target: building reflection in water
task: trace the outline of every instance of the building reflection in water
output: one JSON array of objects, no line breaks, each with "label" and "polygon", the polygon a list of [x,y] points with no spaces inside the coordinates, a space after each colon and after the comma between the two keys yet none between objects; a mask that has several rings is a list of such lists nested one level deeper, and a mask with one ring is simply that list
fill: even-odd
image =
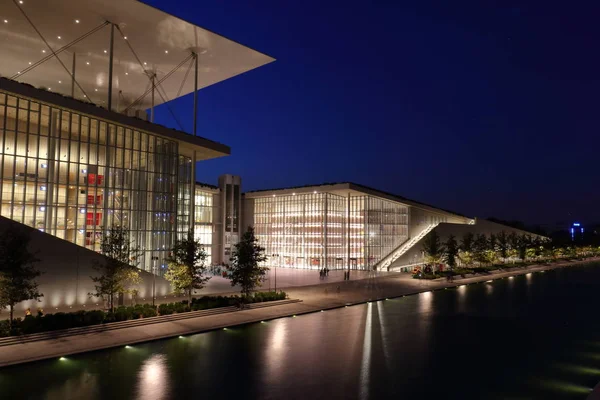
[{"label": "building reflection in water", "polygon": [[138,375],[138,394],[137,398],[140,400],[159,400],[167,398],[169,391],[169,379],[168,368],[165,354],[155,354],[143,363],[143,364]]},{"label": "building reflection in water", "polygon": [[372,348],[372,303],[368,302],[367,306],[368,308],[365,326],[365,330],[363,342],[363,352],[360,373],[360,399],[368,399],[369,379],[370,367]]},{"label": "building reflection in water", "polygon": [[264,352],[269,379],[274,383],[278,382],[282,376],[284,370],[286,357],[286,339],[288,335],[288,320],[278,320],[276,321],[270,322],[267,341],[267,347]]},{"label": "building reflection in water", "polygon": [[381,341],[383,350],[386,367],[389,373],[391,369],[390,361],[391,363],[389,348],[386,333],[386,328],[385,313],[383,305],[383,301],[377,301],[377,309],[379,321]]},{"label": "building reflection in water", "polygon": [[98,379],[96,375],[93,375],[86,371],[81,371],[81,373],[75,374],[58,387],[50,387],[44,399],[49,400],[60,400],[69,399],[74,397],[84,399],[93,399],[97,398],[96,392],[98,384]]}]

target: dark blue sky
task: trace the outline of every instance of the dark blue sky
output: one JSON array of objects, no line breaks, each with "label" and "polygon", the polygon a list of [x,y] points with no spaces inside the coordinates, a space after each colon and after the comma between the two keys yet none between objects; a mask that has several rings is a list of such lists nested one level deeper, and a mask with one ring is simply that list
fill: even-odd
[{"label": "dark blue sky", "polygon": [[[577,219],[587,223],[600,221],[599,136],[600,43],[599,4],[590,3],[487,1],[315,1],[182,0],[174,1],[145,0],[152,5],[277,58],[274,63],[199,91],[199,135],[232,146],[232,156],[198,163],[198,180],[214,184],[220,173],[240,174],[245,191],[326,182],[353,181],[473,216],[524,220],[530,223],[553,223]],[[186,129],[191,130],[191,119],[182,118],[191,106],[191,95],[173,102]],[[156,122],[176,127],[165,108]]]}]

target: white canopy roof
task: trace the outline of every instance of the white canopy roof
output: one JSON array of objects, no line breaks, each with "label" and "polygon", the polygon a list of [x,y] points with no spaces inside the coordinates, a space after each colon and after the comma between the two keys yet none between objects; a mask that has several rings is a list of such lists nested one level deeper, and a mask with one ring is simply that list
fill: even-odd
[{"label": "white canopy roof", "polygon": [[[135,0],[1,0],[0,5],[0,75],[66,95],[71,95],[71,77],[55,56],[27,72],[27,68],[90,31],[108,21],[118,26],[114,31],[113,110],[122,111],[151,88],[148,75],[155,71],[158,82],[193,52],[199,53],[198,88],[203,88],[274,61],[271,57]],[[82,90],[75,85],[74,97],[85,100],[84,91],[89,100],[98,105],[106,105],[108,92],[110,25],[107,25],[57,55],[70,72],[74,53],[76,61],[75,78]],[[194,67],[190,58],[157,88],[154,105],[194,92]],[[152,96],[148,95],[132,108],[149,109]],[[48,48],[19,8],[23,10],[53,50]]]}]

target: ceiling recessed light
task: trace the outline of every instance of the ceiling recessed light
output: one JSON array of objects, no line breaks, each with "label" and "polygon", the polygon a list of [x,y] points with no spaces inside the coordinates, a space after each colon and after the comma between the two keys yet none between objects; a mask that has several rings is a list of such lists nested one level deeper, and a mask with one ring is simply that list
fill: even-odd
[{"label": "ceiling recessed light", "polygon": [[59,80],[58,83],[61,84],[63,82]]},{"label": "ceiling recessed light", "polygon": [[125,75],[128,75],[128,72],[125,72]]},{"label": "ceiling recessed light", "polygon": [[45,51],[43,48],[42,53],[46,53],[46,49]]},{"label": "ceiling recessed light", "polygon": [[21,71],[18,71],[17,74],[21,74]]},{"label": "ceiling recessed light", "polygon": [[32,62],[27,63],[30,65],[32,65]]},{"label": "ceiling recessed light", "polygon": [[87,97],[88,96],[84,94],[83,97]]},{"label": "ceiling recessed light", "polygon": [[4,19],[4,23],[8,23],[8,20]]},{"label": "ceiling recessed light", "polygon": [[107,53],[107,50],[103,50],[104,53]]},{"label": "ceiling recessed light", "polygon": [[142,64],[147,65],[147,63],[145,62]]},{"label": "ceiling recessed light", "polygon": [[75,23],[77,23],[77,24],[81,22],[79,21],[81,20],[75,19]]},{"label": "ceiling recessed light", "polygon": [[90,65],[90,62],[88,61],[87,60],[86,65]]},{"label": "ceiling recessed light", "polygon": [[58,38],[60,41],[61,37],[62,36],[57,36],[57,40]]},{"label": "ceiling recessed light", "polygon": [[49,86],[48,91],[51,91],[51,87],[50,88]]},{"label": "ceiling recessed light", "polygon": [[19,0],[19,4],[23,4],[23,0]]},{"label": "ceiling recessed light", "polygon": [[165,50],[165,54],[168,54],[168,50]]},{"label": "ceiling recessed light", "polygon": [[97,93],[98,89],[97,88],[94,89]]},{"label": "ceiling recessed light", "polygon": [[124,36],[124,39],[127,40],[127,36]]}]

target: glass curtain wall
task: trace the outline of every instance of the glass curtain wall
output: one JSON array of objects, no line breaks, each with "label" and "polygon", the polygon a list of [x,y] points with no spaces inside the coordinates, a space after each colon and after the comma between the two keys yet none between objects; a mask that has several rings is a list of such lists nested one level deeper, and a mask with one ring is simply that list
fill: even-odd
[{"label": "glass curtain wall", "polygon": [[369,196],[353,196],[349,198],[327,193],[277,196],[270,198],[255,198],[255,232],[269,259],[267,264],[288,267],[320,269],[326,266],[330,269],[371,269],[384,257],[401,244],[408,239],[408,208],[402,204]]},{"label": "glass curtain wall", "polygon": [[195,192],[194,207],[195,207],[194,216],[195,220],[194,227],[194,238],[201,243],[208,256],[206,261],[206,265],[212,265],[212,248],[213,226],[213,194],[196,187]]},{"label": "glass curtain wall", "polygon": [[190,220],[190,210],[192,194],[192,163],[191,158],[183,156],[178,156],[178,185],[177,204],[177,221],[178,239],[182,239],[186,237],[191,227],[189,222]]},{"label": "glass curtain wall", "polygon": [[255,198],[255,232],[260,244],[265,247],[268,258],[267,264],[288,267],[319,269],[326,266],[331,269],[343,268],[344,246],[344,230],[345,198],[331,194],[320,193],[279,196],[272,198]]},{"label": "glass curtain wall", "polygon": [[364,199],[364,212],[365,250],[366,264],[369,269],[373,267],[384,257],[401,244],[408,239],[408,208],[401,204],[366,195]]},{"label": "glass curtain wall", "polygon": [[[186,177],[187,189],[178,178],[178,166],[190,164],[178,157],[178,143],[160,137],[61,108],[0,92],[0,172],[2,188],[0,192],[1,215],[98,252],[103,232],[113,226],[124,226],[130,229],[133,244],[142,250],[139,267],[148,271],[156,267],[165,265],[164,260],[175,237],[177,220],[176,201],[180,184],[179,195],[188,206],[187,213],[182,208],[180,220],[185,231],[185,214],[189,217],[189,173]],[[152,255],[160,257],[157,264],[152,266]]]}]

